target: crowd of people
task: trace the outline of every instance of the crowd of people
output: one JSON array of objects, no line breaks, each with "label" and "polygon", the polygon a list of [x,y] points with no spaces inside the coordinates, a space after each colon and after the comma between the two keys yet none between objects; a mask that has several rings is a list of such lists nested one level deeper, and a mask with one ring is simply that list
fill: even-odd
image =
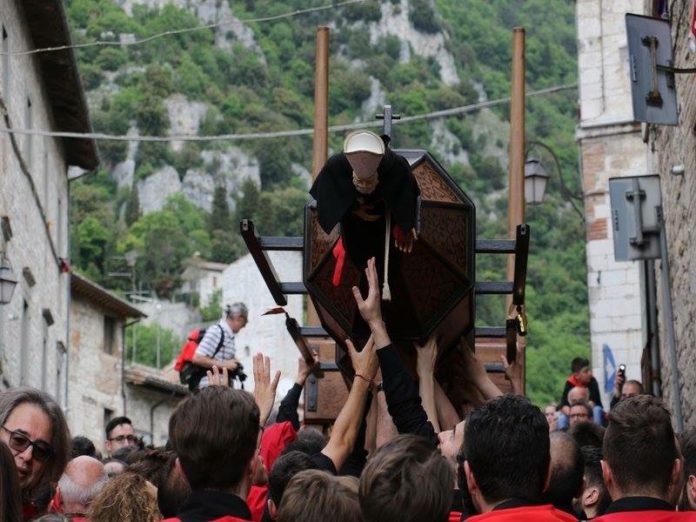
[{"label": "crowd of people", "polygon": [[[368,295],[353,290],[358,309],[372,334],[361,351],[346,341],[354,375],[348,396],[328,435],[301,423],[298,411],[301,389],[312,368],[301,362],[295,384],[273,412],[279,374],[271,371],[271,360],[259,354],[253,359],[254,393],[230,387],[229,374],[236,364],[215,364],[215,339],[205,345],[211,365],[201,388],[180,403],[169,420],[168,442],[165,447],[144,448],[127,416],[111,420],[104,431],[103,456],[86,437],[70,437],[63,412],[48,394],[31,388],[11,388],[0,396],[0,522],[37,521],[145,522],[252,521],[308,522],[543,521],[595,520],[599,522],[696,520],[696,429],[676,437],[669,412],[661,401],[622,382],[623,392],[608,412],[595,417],[596,398],[586,360],[575,361],[563,403],[567,426],[563,426],[554,407],[543,412],[519,394],[502,394],[470,351],[465,350],[470,384],[482,398],[463,419],[433,378],[437,350],[431,344],[417,349],[417,380],[413,379],[390,338],[381,314],[381,301],[374,259],[367,263]],[[521,369],[514,363],[506,366],[514,390],[520,388]],[[246,310],[228,309],[227,318],[237,319],[236,331],[246,323]],[[223,338],[230,333],[220,328],[218,335]]]}]

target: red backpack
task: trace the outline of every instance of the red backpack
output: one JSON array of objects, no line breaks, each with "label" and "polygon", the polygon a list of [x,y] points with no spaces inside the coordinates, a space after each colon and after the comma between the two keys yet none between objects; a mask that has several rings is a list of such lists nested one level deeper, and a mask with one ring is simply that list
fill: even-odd
[{"label": "red backpack", "polygon": [[177,372],[181,372],[186,362],[190,362],[194,354],[197,347],[200,343],[205,335],[206,329],[197,329],[191,330],[188,334],[186,343],[182,347],[175,363],[174,368]]},{"label": "red backpack", "polygon": [[[206,373],[206,369],[196,365],[191,362],[192,359],[198,346],[205,336],[206,328],[201,329],[195,329],[189,332],[186,343],[182,347],[174,365],[175,371],[179,372],[181,384],[187,385],[191,391],[197,389],[199,382]],[[224,330],[220,325],[216,325],[221,329],[221,335],[220,340],[213,355],[213,359],[224,344]]]}]

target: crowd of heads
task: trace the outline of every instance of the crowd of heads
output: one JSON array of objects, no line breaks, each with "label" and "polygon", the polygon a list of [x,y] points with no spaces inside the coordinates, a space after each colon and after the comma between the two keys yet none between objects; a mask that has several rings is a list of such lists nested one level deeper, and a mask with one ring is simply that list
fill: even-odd
[{"label": "crowd of heads", "polygon": [[[696,508],[696,429],[676,438],[669,411],[660,399],[630,390],[608,413],[606,427],[593,423],[581,389],[571,400],[571,425],[567,431],[549,429],[556,418],[555,412],[542,411],[520,395],[502,395],[480,405],[453,429],[441,432],[437,448],[427,438],[413,434],[401,434],[372,449],[360,472],[351,476],[328,472],[315,458],[328,444],[323,432],[307,427],[286,440],[268,465],[268,477],[260,454],[264,427],[259,404],[252,394],[223,386],[209,386],[183,400],[170,417],[168,447],[144,448],[127,416],[114,418],[105,426],[104,455],[85,437],[70,438],[63,413],[50,395],[26,387],[0,393],[0,495],[4,521],[28,520],[27,507],[33,508],[38,521],[87,519],[93,522],[151,522],[178,515],[191,497],[219,492],[247,500],[254,487],[266,484],[263,509],[268,520],[399,522],[429,520],[448,521],[457,495],[462,513],[486,513],[513,500],[525,506],[551,505],[560,512],[588,519],[604,514],[613,499],[648,496],[687,510]],[[586,413],[578,423],[572,421],[576,408]]]}]

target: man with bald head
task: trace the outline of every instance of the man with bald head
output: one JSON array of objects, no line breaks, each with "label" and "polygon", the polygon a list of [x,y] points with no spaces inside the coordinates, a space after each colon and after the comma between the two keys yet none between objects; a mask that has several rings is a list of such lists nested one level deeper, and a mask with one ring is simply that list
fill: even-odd
[{"label": "man with bald head", "polygon": [[78,456],[68,463],[58,483],[58,489],[61,502],[61,510],[68,517],[72,518],[74,522],[80,522],[86,520],[86,514],[92,501],[96,497],[108,480],[107,474],[102,463],[94,458],[87,456]]},{"label": "man with bald head", "polygon": [[568,401],[570,405],[581,401],[585,401],[590,402],[589,388],[576,386],[570,389],[568,393]]},{"label": "man with bald head", "polygon": [[580,495],[583,490],[584,459],[579,446],[573,437],[567,433],[559,431],[550,433],[550,455],[551,459],[549,484],[544,494],[544,499],[558,509],[577,517],[573,504],[573,499]]},{"label": "man with bald head", "polygon": [[[567,399],[569,406],[562,409],[562,413],[558,423],[560,430],[565,431],[579,422],[586,422],[591,421],[602,426],[603,410],[592,403],[590,399],[590,391],[588,387],[576,386],[568,390]],[[584,415],[585,408],[589,409],[587,415]],[[577,416],[582,412],[582,417]],[[584,406],[581,409],[580,405]],[[573,413],[575,413],[575,420]]]}]

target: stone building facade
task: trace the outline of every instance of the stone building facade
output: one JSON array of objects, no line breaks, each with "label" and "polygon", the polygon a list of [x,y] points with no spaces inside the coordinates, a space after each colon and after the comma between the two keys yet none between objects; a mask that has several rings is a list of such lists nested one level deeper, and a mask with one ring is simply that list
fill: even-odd
[{"label": "stone building facade", "polygon": [[70,308],[70,345],[67,392],[68,398],[66,412],[69,426],[73,435],[82,435],[91,439],[97,447],[103,448],[105,424],[113,417],[125,415],[132,419],[135,430],[148,443],[163,445],[167,439],[168,419],[181,398],[188,394],[187,389],[170,381],[171,376],[155,369],[127,363],[124,356],[124,344],[125,327],[127,323],[143,319],[146,315],[137,308],[83,277],[73,273],[71,277],[72,298]]},{"label": "stone building facade", "polygon": [[214,292],[218,291],[222,292],[222,275],[228,264],[206,261],[195,255],[186,263],[186,267],[181,276],[182,282],[182,286],[178,293],[184,297],[188,303],[195,305],[195,300],[202,306],[207,306]]},{"label": "stone building facade", "polygon": [[[654,154],[655,172],[659,174],[662,196],[670,270],[670,292],[674,314],[674,326],[681,408],[685,428],[696,428],[696,310],[696,268],[692,265],[696,255],[696,236],[693,229],[696,224],[696,77],[692,74],[676,74],[677,99],[679,110],[678,126],[657,126],[645,149]],[[693,68],[696,62],[696,28],[689,28],[694,6],[690,0],[675,0],[670,2],[667,14],[671,27],[675,68]],[[672,382],[673,376],[665,336],[661,336],[661,372],[664,396],[672,405]],[[645,2],[645,15],[661,15],[654,12],[656,2]],[[661,312],[660,319],[662,328],[665,323]]]},{"label": "stone building facade", "polygon": [[628,379],[641,379],[641,358],[644,341],[641,308],[641,265],[637,262],[615,262],[608,181],[612,177],[633,176],[651,173],[650,159],[642,140],[640,124],[633,123],[627,53],[627,43],[624,18],[626,12],[642,12],[642,0],[577,0],[576,5],[576,18],[578,45],[580,119],[576,133],[580,148],[586,227],[592,365],[607,405],[615,366],[626,363]]},{"label": "stone building facade", "polygon": [[74,56],[71,50],[34,54],[20,54],[33,49],[71,44],[61,0],[0,0],[0,121],[0,175],[0,217],[2,221],[0,252],[7,259],[18,282],[11,300],[0,306],[0,342],[1,388],[23,384],[43,389],[54,395],[64,405],[67,399],[69,277],[68,272],[68,168],[73,165],[92,170],[98,163],[96,144],[92,139],[68,139],[6,131],[27,130],[90,132],[91,126]]},{"label": "stone building facade", "polygon": [[[625,17],[628,12],[670,20],[675,68],[693,68],[696,52],[696,28],[689,27],[694,7],[691,0],[660,1],[656,0],[577,0],[578,49],[581,117],[577,132],[581,153],[587,227],[587,251],[593,363],[596,377],[604,384],[606,361],[603,351],[604,344],[610,347],[616,364],[626,362],[628,378],[640,378],[642,349],[648,344],[645,315],[652,311],[644,309],[645,281],[650,269],[640,261],[615,263],[607,181],[612,177],[659,174],[670,269],[669,281],[662,277],[660,261],[655,262],[655,275],[659,292],[668,284],[673,308],[679,402],[685,428],[696,426],[696,360],[694,356],[696,304],[696,273],[691,262],[696,254],[692,231],[696,218],[696,88],[693,75],[676,74],[679,123],[675,126],[653,126],[633,122]],[[673,410],[677,407],[672,386],[674,375],[667,338],[664,306],[658,297],[659,372],[652,383],[645,383],[648,389],[662,395]]]}]

